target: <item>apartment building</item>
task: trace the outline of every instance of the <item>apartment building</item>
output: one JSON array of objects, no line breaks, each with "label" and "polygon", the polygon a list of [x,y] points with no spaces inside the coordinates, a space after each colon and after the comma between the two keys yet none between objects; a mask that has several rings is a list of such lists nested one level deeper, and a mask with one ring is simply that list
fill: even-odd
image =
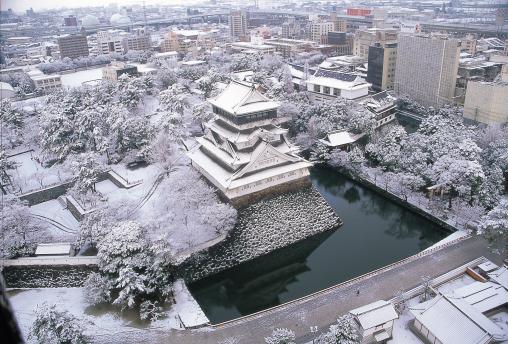
[{"label": "apartment building", "polygon": [[395,75],[395,81],[394,88],[397,94],[402,95],[407,95],[426,106],[432,106],[439,107],[444,104],[454,102],[454,97],[459,63],[460,51],[460,41],[456,39],[451,39],[444,36],[430,35],[401,35],[398,42]]},{"label": "apartment building", "polygon": [[393,29],[371,28],[370,29],[358,30],[355,33],[354,41],[353,46],[353,54],[361,57],[367,59],[369,52],[369,47],[375,43],[379,43],[383,48],[386,43],[396,43],[398,34],[397,30]]},{"label": "apartment building", "polygon": [[233,40],[244,40],[248,37],[247,28],[247,17],[245,12],[241,11],[231,11],[229,16],[230,36]]},{"label": "apartment building", "polygon": [[328,44],[328,33],[334,30],[334,23],[330,21],[321,21],[317,20],[319,21],[314,21],[310,22],[309,27],[310,40],[315,42],[319,44]]},{"label": "apartment building", "polygon": [[57,40],[61,58],[66,58],[66,57],[74,59],[75,58],[89,55],[88,43],[86,35],[82,34],[73,34],[71,35],[65,35],[59,36]]}]

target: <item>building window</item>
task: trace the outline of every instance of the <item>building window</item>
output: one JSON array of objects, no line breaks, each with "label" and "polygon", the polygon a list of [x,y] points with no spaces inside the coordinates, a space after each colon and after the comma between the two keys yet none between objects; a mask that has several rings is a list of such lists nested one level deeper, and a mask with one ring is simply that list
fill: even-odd
[{"label": "building window", "polygon": [[314,92],[320,92],[320,86],[318,85],[314,85]]},{"label": "building window", "polygon": [[328,87],[324,86],[323,88],[323,92],[326,94],[330,94],[330,87]]},{"label": "building window", "polygon": [[335,96],[339,96],[340,94],[340,90],[336,88],[334,88],[333,91],[333,95]]}]

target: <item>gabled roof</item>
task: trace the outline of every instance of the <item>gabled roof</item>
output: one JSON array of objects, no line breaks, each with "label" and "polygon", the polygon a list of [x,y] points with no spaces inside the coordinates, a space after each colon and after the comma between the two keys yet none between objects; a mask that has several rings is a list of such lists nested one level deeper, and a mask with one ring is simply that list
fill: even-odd
[{"label": "gabled roof", "polygon": [[459,298],[454,298],[449,296],[439,295],[434,298],[423,303],[410,307],[410,311],[420,323],[424,325],[437,339],[443,343],[480,344],[490,343],[492,339],[497,340],[502,340],[505,336],[502,330],[483,314],[472,306]]},{"label": "gabled roof", "polygon": [[452,294],[453,297],[461,298],[476,309],[483,313],[487,312],[508,303],[508,291],[503,286],[490,282],[482,282],[476,281],[471,284],[455,289]]},{"label": "gabled roof", "polygon": [[391,302],[386,301],[382,300],[377,301],[350,311],[350,313],[356,317],[364,330],[372,328],[381,325],[398,318],[398,315],[395,310]]},{"label": "gabled roof", "polygon": [[359,139],[365,135],[363,134],[352,134],[344,130],[338,130],[327,134],[326,138],[319,141],[324,144],[331,147],[336,147],[345,145],[350,144],[355,142]]},{"label": "gabled roof", "polygon": [[489,278],[493,281],[501,285],[505,288],[508,289],[508,270],[506,267],[502,267],[498,269],[489,273],[488,274]]},{"label": "gabled roof", "polygon": [[222,93],[215,98],[209,100],[210,103],[234,115],[240,115],[269,110],[277,109],[279,105],[278,103],[271,100],[263,95],[255,88],[254,84],[232,80]]}]

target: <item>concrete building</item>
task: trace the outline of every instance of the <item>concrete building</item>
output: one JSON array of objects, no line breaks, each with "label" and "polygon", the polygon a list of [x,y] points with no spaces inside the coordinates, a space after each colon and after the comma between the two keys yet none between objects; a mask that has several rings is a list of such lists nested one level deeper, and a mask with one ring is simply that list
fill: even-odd
[{"label": "concrete building", "polygon": [[360,307],[349,312],[360,326],[360,333],[362,338],[361,342],[362,344],[383,343],[392,337],[394,319],[398,319],[398,315],[392,303],[384,300],[380,300],[370,304]]},{"label": "concrete building", "polygon": [[351,100],[363,97],[368,95],[368,91],[370,84],[366,82],[363,78],[358,75],[350,73],[344,73],[336,71],[318,69],[313,75],[309,76],[307,80],[305,80],[305,84],[311,98],[315,101],[322,101],[340,97]]},{"label": "concrete building", "polygon": [[504,123],[508,123],[508,65],[504,65],[500,77],[493,82],[469,81],[467,87],[464,106],[464,118],[487,124]]},{"label": "concrete building", "polygon": [[281,54],[283,58],[290,58],[295,56],[296,54],[312,50],[316,43],[311,41],[290,39],[272,38],[274,39],[270,39],[264,40],[264,44],[275,47],[275,51]]},{"label": "concrete building", "polygon": [[293,17],[289,17],[286,22],[285,21],[282,25],[282,32],[281,34],[282,38],[291,39],[297,38],[299,35],[300,31],[300,27],[295,18]]},{"label": "concrete building", "polygon": [[79,57],[86,56],[90,55],[89,54],[88,44],[86,35],[82,34],[75,34],[71,35],[64,35],[58,37],[58,45],[60,53],[60,57],[62,58],[68,57],[73,59]]},{"label": "concrete building", "polygon": [[357,30],[355,33],[353,47],[353,54],[367,59],[369,52],[369,47],[377,43],[383,48],[386,44],[392,44],[397,42],[397,38],[398,34],[397,30],[393,29],[370,28],[370,29],[361,30]]},{"label": "concrete building", "polygon": [[283,129],[278,125],[289,121],[290,117],[279,117],[277,111],[279,104],[267,98],[258,91],[253,84],[233,80],[218,97],[209,100],[217,117],[206,125],[207,129],[205,135],[197,139],[199,146],[188,153],[194,167],[230,200],[238,203],[240,198],[245,199],[250,199],[264,195],[271,190],[283,190],[287,187],[293,187],[307,180],[312,164],[297,155],[299,148],[291,144],[287,138],[287,129]]},{"label": "concrete building", "polygon": [[116,82],[121,75],[126,74],[134,76],[138,75],[138,70],[136,66],[131,65],[116,61],[117,62],[112,62],[109,66],[102,68],[102,79],[105,80],[115,81]]},{"label": "concrete building", "polygon": [[216,46],[219,35],[218,30],[209,30],[205,31],[201,30],[173,30],[173,31],[166,33],[163,40],[160,45],[161,52],[165,52],[176,51],[180,53],[185,54],[196,49],[211,49]]},{"label": "concrete building", "polygon": [[231,11],[229,17],[230,37],[234,40],[246,40],[248,36],[247,29],[247,17],[245,12],[241,11]]},{"label": "concrete building", "polygon": [[37,90],[43,93],[48,93],[56,90],[61,88],[62,86],[61,80],[61,76],[57,74],[50,75],[40,74],[35,75],[31,75],[30,77],[34,82],[36,90]]},{"label": "concrete building", "polygon": [[124,53],[127,49],[125,41],[125,32],[118,30],[111,30],[107,31],[99,31],[97,34],[97,49],[99,54]]},{"label": "concrete building", "polygon": [[309,30],[310,40],[315,42],[319,44],[328,44],[328,33],[334,30],[334,23],[330,21],[317,20],[309,22]]},{"label": "concrete building", "polygon": [[149,34],[145,28],[139,28],[125,38],[124,45],[126,45],[126,50],[151,50],[152,48],[151,39]]},{"label": "concrete building", "polygon": [[230,44],[231,49],[234,51],[238,51],[246,53],[250,53],[259,52],[265,54],[271,54],[275,53],[276,49],[273,45],[264,44],[264,41],[254,42],[247,42],[241,41],[239,42],[235,42]]},{"label": "concrete building", "polygon": [[397,52],[394,89],[398,95],[407,95],[426,106],[432,106],[439,107],[444,104],[454,102],[455,89],[459,62],[460,50],[460,41],[444,37],[432,36],[417,36],[403,35],[399,37]]},{"label": "concrete building", "polygon": [[372,84],[372,88],[377,91],[388,90],[392,90],[394,87],[397,52],[397,43],[386,43],[383,48],[380,43],[376,43],[369,47],[368,62],[367,81]]}]

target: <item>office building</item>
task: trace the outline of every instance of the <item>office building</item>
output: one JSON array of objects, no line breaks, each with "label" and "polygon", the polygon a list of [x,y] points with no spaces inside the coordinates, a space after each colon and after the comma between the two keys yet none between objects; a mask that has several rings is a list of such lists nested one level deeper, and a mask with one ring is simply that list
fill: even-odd
[{"label": "office building", "polygon": [[330,21],[323,21],[319,20],[310,22],[309,26],[310,40],[311,40],[319,44],[328,44],[328,33],[334,30],[334,23]]},{"label": "office building", "polygon": [[231,11],[229,16],[230,36],[233,40],[244,40],[248,37],[247,30],[247,17],[245,12],[241,11]]},{"label": "office building", "polygon": [[125,38],[126,33],[120,30],[111,30],[107,31],[99,31],[97,34],[97,47],[99,54],[124,53],[127,49]]},{"label": "office building", "polygon": [[114,61],[109,66],[102,68],[102,79],[104,80],[117,81],[120,76],[124,74],[127,74],[131,76],[138,76],[138,70],[136,66],[130,65],[122,62]]},{"label": "office building", "polygon": [[375,43],[379,43],[383,48],[386,43],[397,43],[397,37],[398,33],[396,29],[391,29],[369,28],[371,29],[357,30],[355,33],[353,48],[353,54],[361,57],[367,59],[369,52],[369,47]]},{"label": "office building", "polygon": [[394,89],[395,74],[397,51],[397,43],[391,43],[387,44],[383,47],[380,43],[376,43],[369,47],[368,62],[367,81],[372,84],[372,88],[377,91],[390,90]]},{"label": "office building", "polygon": [[460,48],[460,41],[456,39],[451,39],[440,36],[417,36],[403,35],[399,37],[397,53],[394,90],[400,95],[407,95],[423,105],[428,106],[440,107],[444,104],[454,102],[455,89],[459,64]]},{"label": "office building", "polygon": [[79,57],[86,56],[90,55],[89,54],[88,44],[86,35],[82,34],[75,34],[71,35],[64,35],[58,37],[58,44],[61,58],[64,58],[68,57],[73,59]]}]

